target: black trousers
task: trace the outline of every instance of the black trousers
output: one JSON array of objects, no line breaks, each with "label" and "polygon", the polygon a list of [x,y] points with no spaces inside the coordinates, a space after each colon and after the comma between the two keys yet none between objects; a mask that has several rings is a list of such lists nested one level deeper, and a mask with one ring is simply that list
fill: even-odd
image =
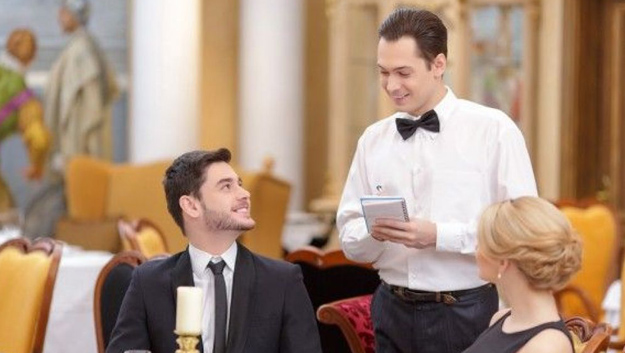
[{"label": "black trousers", "polygon": [[470,293],[457,298],[457,302],[453,304],[406,301],[396,296],[387,287],[380,285],[373,296],[371,310],[376,342],[376,353],[460,353],[474,342],[479,335],[487,328],[492,316],[498,309],[498,296],[495,286],[486,287],[482,290]]}]

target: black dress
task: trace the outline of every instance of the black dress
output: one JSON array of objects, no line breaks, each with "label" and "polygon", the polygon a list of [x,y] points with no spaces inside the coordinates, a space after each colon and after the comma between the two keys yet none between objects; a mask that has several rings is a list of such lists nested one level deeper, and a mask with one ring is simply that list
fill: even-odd
[{"label": "black dress", "polygon": [[503,324],[506,318],[510,316],[511,312],[509,312],[504,315],[496,322],[484,331],[470,347],[466,349],[463,353],[516,353],[533,337],[544,330],[549,329],[555,329],[564,333],[568,338],[573,348],[573,342],[569,332],[566,328],[565,324],[562,320],[541,324],[529,329],[512,333],[506,333],[502,331]]}]

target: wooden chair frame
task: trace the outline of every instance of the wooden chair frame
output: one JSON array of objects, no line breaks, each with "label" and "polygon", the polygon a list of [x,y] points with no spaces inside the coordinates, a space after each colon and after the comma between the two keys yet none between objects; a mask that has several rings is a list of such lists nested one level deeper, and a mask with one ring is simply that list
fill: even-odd
[{"label": "wooden chair frame", "polygon": [[[361,290],[351,287],[354,290],[345,290],[339,289],[335,292],[324,294],[324,286],[312,288],[308,288],[308,286],[315,286],[315,278],[326,281],[326,277],[319,277],[313,276],[313,281],[310,283],[306,283],[306,278],[305,265],[320,270],[319,274],[330,273],[334,271],[343,271],[351,267],[350,271],[363,272],[371,272],[377,282],[375,286],[379,285],[379,277],[375,274],[375,270],[369,263],[358,263],[346,258],[345,254],[340,249],[327,252],[311,246],[305,246],[287,255],[286,260],[290,262],[302,265],[302,269],[305,277],[305,283],[313,304],[314,309],[318,311],[329,301],[335,302],[348,297],[361,296],[367,294],[371,294],[375,288],[369,288],[374,285],[371,279],[361,280],[362,286]],[[328,322],[323,321],[319,318],[319,328],[322,346],[326,350],[332,350],[347,349],[348,345],[354,352],[355,343],[350,341],[347,332],[339,325],[339,330],[334,327],[327,326]],[[334,318],[340,320],[345,318],[339,317]],[[342,331],[342,339],[339,331]]]},{"label": "wooden chair frame", "polygon": [[612,331],[611,327],[604,323],[595,324],[590,320],[577,316],[575,316],[565,320],[565,322],[567,329],[576,335],[585,345],[584,349],[579,353],[595,353],[607,351],[610,336]]},{"label": "wooden chair frame", "polygon": [[97,278],[95,287],[93,309],[94,307],[94,316],[98,353],[105,353],[103,332],[102,331],[102,319],[100,306],[102,295],[102,288],[106,279],[111,271],[117,266],[121,264],[128,264],[134,268],[146,261],[146,258],[138,251],[133,250],[131,251],[123,251],[114,256],[103,268],[100,272]]},{"label": "wooden chair frame", "polygon": [[44,291],[35,333],[33,348],[32,353],[42,353],[44,345],[46,332],[50,311],[52,298],[62,252],[62,243],[56,241],[50,238],[39,238],[32,242],[25,238],[16,238],[0,244],[0,252],[7,248],[13,247],[25,254],[37,251],[42,252],[52,259],[51,261],[44,287]]},{"label": "wooden chair frame", "polygon": [[366,353],[365,348],[362,343],[357,331],[353,327],[352,322],[334,308],[336,306],[346,302],[355,302],[361,299],[366,299],[370,302],[372,298],[372,294],[363,296],[345,299],[322,305],[317,311],[317,317],[320,322],[331,325],[338,325],[349,346],[352,353]]},{"label": "wooden chair frame", "polygon": [[372,264],[355,262],[345,258],[345,256],[341,249],[326,252],[315,247],[311,246],[305,246],[297,250],[288,254],[285,259],[287,261],[293,263],[301,262],[310,264],[321,269],[325,269],[337,266],[350,265],[357,266],[369,269],[373,269]]},{"label": "wooden chair frame", "polygon": [[142,253],[141,248],[137,239],[137,235],[141,232],[143,228],[153,228],[158,234],[166,248],[166,253],[157,255],[168,255],[167,242],[161,229],[154,223],[149,220],[142,218],[132,221],[122,218],[120,218],[118,222],[118,231],[122,240],[126,240],[130,244],[131,250],[137,251]]}]

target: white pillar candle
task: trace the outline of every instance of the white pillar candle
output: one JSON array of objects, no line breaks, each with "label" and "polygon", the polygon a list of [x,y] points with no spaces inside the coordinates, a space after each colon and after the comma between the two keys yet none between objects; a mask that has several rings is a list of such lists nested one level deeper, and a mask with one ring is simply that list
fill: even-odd
[{"label": "white pillar candle", "polygon": [[201,323],[203,311],[203,292],[201,288],[191,287],[177,287],[176,332],[179,335],[201,335]]}]

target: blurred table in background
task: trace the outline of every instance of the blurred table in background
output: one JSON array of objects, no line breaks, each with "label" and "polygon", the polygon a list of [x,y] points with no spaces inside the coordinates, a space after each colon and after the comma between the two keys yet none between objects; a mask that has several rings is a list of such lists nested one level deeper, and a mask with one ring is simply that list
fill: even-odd
[{"label": "blurred table in background", "polygon": [[282,247],[288,253],[292,252],[299,249],[304,246],[310,245],[314,238],[322,236],[327,232],[327,224],[321,220],[314,214],[299,212],[290,212],[287,216],[282,235]]}]

